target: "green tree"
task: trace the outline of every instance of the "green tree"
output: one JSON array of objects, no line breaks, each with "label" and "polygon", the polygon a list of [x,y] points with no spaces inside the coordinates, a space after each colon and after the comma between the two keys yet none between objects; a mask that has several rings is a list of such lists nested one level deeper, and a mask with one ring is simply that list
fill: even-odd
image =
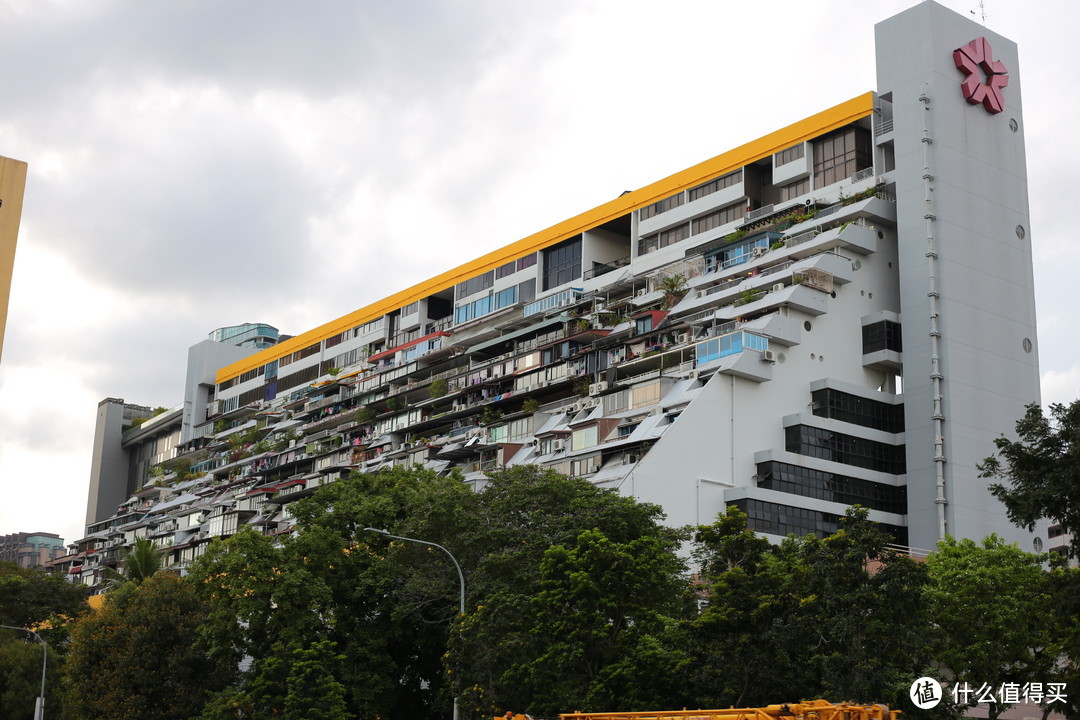
[{"label": "green tree", "polygon": [[[477,496],[476,519],[464,526],[460,543],[469,583],[468,611],[453,630],[446,664],[467,715],[483,716],[505,707],[523,708],[535,714],[557,711],[567,695],[567,686],[542,688],[547,679],[538,658],[560,659],[561,667],[572,674],[566,681],[592,690],[599,703],[603,686],[624,688],[609,695],[612,704],[597,709],[641,707],[646,697],[657,701],[655,689],[664,684],[662,674],[650,672],[661,656],[672,660],[669,632],[675,624],[665,619],[688,611],[680,565],[673,552],[686,534],[663,526],[661,509],[540,467],[513,467],[490,474],[490,482]],[[571,569],[603,557],[622,558],[629,546],[643,552],[638,571],[667,595],[643,595],[633,610],[643,627],[637,652],[615,659],[602,643],[568,646],[558,613],[586,587],[573,585],[585,576]],[[592,591],[605,597],[596,598],[591,613],[578,615],[575,639],[585,637],[600,621],[601,609],[619,607],[607,594],[625,592],[614,578],[626,568],[621,561],[593,579]],[[624,650],[635,638],[633,631],[623,634],[621,630],[614,636]]]},{"label": "green tree", "polygon": [[1032,531],[1037,521],[1044,518],[1060,525],[1063,531],[1072,535],[1070,555],[1080,558],[1080,399],[1067,405],[1051,404],[1048,418],[1037,404],[1028,405],[1023,417],[1015,425],[1017,441],[1002,436],[994,440],[999,456],[986,458],[979,466],[982,477],[1007,480],[1008,484],[996,483],[989,486],[993,495],[1003,502],[1011,522]]},{"label": "green tree", "polygon": [[[35,628],[48,621],[53,621],[57,627],[62,626],[61,618],[73,618],[89,610],[86,603],[87,591],[85,587],[67,582],[63,577],[48,574],[37,568],[23,569],[10,562],[0,562],[0,624],[20,627]],[[52,642],[61,638],[55,631],[45,631],[46,640]]]},{"label": "green tree", "polygon": [[450,700],[441,663],[451,622],[457,614],[458,582],[455,570],[440,552],[430,553],[410,543],[388,543],[383,536],[363,530],[367,527],[387,528],[396,533],[459,547],[462,523],[471,519],[475,496],[459,476],[441,477],[430,471],[396,469],[353,477],[321,488],[315,495],[290,505],[298,523],[295,537],[284,537],[280,546],[250,530],[213,545],[192,569],[192,578],[213,608],[201,634],[209,655],[236,662],[245,655],[253,660],[236,687],[215,698],[207,713],[230,708],[259,717],[285,712],[287,695],[281,693],[301,659],[294,655],[326,641],[341,649],[344,660],[330,664],[326,678],[346,688],[345,707],[357,716],[449,716]]},{"label": "green tree", "polygon": [[[22,633],[0,629],[0,716],[6,720],[29,720],[33,719],[36,700],[40,696],[42,675],[42,647],[40,643]],[[57,717],[59,695],[56,689],[56,665],[57,657],[55,649],[50,649],[46,686],[46,707],[50,717]]]},{"label": "green tree", "polygon": [[683,575],[684,568],[670,543],[656,536],[639,537],[624,543],[613,542],[597,529],[582,532],[570,546],[551,546],[544,554],[540,570],[540,591],[528,604],[535,616],[530,630],[538,656],[507,669],[507,677],[520,683],[530,697],[527,711],[548,715],[570,708],[637,710],[666,706],[678,692],[679,681],[688,657],[670,645],[672,622],[686,610],[686,588]]},{"label": "green tree", "polygon": [[912,680],[924,670],[930,659],[921,592],[927,581],[924,566],[888,548],[890,538],[878,531],[863,508],[851,508],[837,532],[821,540],[811,535],[772,546],[746,529],[745,515],[733,508],[715,524],[697,531],[698,551],[707,588],[707,607],[690,626],[700,704],[750,706],[815,697],[843,698],[863,702],[901,703]]},{"label": "green tree", "polygon": [[[926,589],[929,617],[937,633],[935,658],[954,674],[956,683],[966,683],[977,691],[984,683],[996,691],[1005,683],[1045,682],[1059,658],[1050,622],[1052,599],[1050,576],[1042,567],[1043,557],[1022,551],[993,534],[979,544],[969,539],[957,540],[948,536],[926,562],[931,584]],[[1000,700],[988,706],[991,720],[1009,707]],[[974,707],[979,698],[972,696],[967,704]]]},{"label": "green tree", "polygon": [[196,597],[192,584],[173,575],[158,574],[138,584],[127,584],[110,593],[100,611],[83,616],[75,625],[64,669],[65,709],[72,720],[179,720],[197,715],[211,691],[217,689],[230,674],[231,667],[214,662],[195,646],[196,633],[207,616],[207,607]]}]

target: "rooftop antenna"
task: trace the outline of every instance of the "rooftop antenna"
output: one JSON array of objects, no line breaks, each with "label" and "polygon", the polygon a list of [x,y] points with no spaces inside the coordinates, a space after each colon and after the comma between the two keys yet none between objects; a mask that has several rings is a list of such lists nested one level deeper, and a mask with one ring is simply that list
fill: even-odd
[{"label": "rooftop antenna", "polygon": [[[978,4],[979,12],[979,16],[981,17],[981,21],[985,28],[986,25],[986,17],[984,1],[980,0]],[[971,9],[970,13],[974,16],[976,15],[976,11]]]}]

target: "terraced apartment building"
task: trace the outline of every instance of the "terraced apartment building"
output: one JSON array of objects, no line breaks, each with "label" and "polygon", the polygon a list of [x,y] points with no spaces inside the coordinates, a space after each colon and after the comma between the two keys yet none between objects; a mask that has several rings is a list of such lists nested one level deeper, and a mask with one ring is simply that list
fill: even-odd
[{"label": "terraced apartment building", "polygon": [[[113,473],[94,470],[87,536],[78,543],[67,569],[88,584],[122,545],[144,535],[169,548],[172,562],[183,565],[214,539],[249,524],[268,534],[291,531],[290,503],[356,471],[418,465],[446,473],[455,468],[479,488],[491,468],[536,463],[663,506],[672,525],[709,523],[730,504],[747,511],[753,528],[768,536],[831,532],[849,504],[861,504],[904,546],[930,549],[944,533],[978,538],[992,532],[1040,549],[1046,528],[1028,534],[1011,526],[974,466],[1040,393],[1020,83],[1015,44],[932,2],[925,2],[876,26],[877,88],[574,217],[318,327],[257,351],[209,340],[192,349],[183,405],[131,428],[123,424],[123,401],[107,401],[115,416],[97,454],[114,452]],[[95,500],[111,487],[116,504]]]}]

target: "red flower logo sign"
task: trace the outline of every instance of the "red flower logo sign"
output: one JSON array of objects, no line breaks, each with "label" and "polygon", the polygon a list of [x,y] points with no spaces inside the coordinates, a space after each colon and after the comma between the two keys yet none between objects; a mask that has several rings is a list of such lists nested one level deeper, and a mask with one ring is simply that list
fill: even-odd
[{"label": "red flower logo sign", "polygon": [[1004,108],[1004,101],[1001,90],[1009,84],[1008,72],[1002,62],[992,60],[992,49],[985,37],[980,37],[954,51],[954,61],[957,68],[965,73],[965,78],[961,84],[961,89],[966,100],[972,104],[982,103],[987,112],[992,114],[1001,113]]}]

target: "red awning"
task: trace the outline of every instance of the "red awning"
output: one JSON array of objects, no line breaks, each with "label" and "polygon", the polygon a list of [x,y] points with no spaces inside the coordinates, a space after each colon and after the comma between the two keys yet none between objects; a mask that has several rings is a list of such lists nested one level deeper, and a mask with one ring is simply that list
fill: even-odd
[{"label": "red awning", "polygon": [[451,333],[444,331],[440,331],[423,336],[411,341],[373,355],[369,356],[367,362],[375,362],[386,357],[388,357],[402,350],[407,349],[420,343],[438,337],[450,337]]}]

